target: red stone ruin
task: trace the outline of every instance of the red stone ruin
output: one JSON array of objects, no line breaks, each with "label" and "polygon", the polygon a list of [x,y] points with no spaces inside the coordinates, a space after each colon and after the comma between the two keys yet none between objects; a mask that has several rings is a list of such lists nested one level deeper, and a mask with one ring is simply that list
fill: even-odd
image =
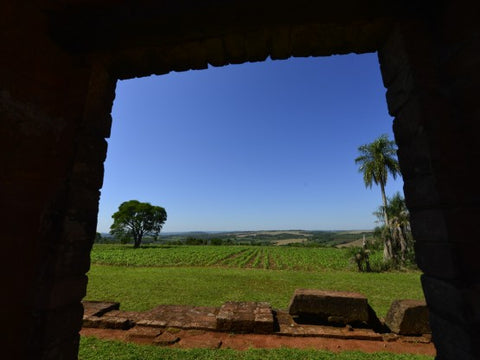
[{"label": "red stone ruin", "polygon": [[478,222],[480,211],[480,194],[476,172],[480,164],[480,101],[480,39],[479,2],[462,0],[365,0],[310,1],[246,0],[163,1],[63,0],[23,1],[1,0],[0,5],[0,155],[0,199],[3,227],[1,316],[7,331],[2,331],[1,357],[5,359],[76,359],[83,313],[82,300],[86,291],[90,252],[96,231],[98,204],[111,121],[111,111],[117,80],[239,63],[296,57],[377,52],[390,114],[394,117],[393,126],[417,255],[438,359],[480,359],[480,248]]}]

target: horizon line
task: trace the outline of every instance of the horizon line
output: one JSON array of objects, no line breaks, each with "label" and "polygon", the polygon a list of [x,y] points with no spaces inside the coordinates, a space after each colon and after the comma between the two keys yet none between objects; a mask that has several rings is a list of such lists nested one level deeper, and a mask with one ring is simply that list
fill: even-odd
[{"label": "horizon line", "polygon": [[[300,231],[308,232],[323,231],[327,232],[344,231],[372,231],[375,229],[332,229],[328,230],[324,229],[308,229],[310,230],[302,229],[265,229],[261,230],[190,230],[174,231],[170,231],[160,232],[159,235],[165,234],[178,233],[225,233],[248,232],[273,232],[273,231],[277,232]],[[109,232],[105,232],[97,231],[104,234],[109,234]]]}]

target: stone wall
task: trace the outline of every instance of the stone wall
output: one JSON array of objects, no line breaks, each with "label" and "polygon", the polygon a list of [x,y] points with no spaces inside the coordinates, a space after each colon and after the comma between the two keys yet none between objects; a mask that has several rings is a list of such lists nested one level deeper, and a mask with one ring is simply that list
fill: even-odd
[{"label": "stone wall", "polygon": [[475,178],[471,172],[478,157],[478,141],[474,136],[480,129],[480,124],[474,121],[480,113],[479,105],[473,99],[477,86],[480,43],[478,22],[474,18],[475,11],[458,2],[439,13],[430,15],[428,21],[410,21],[399,24],[381,49],[379,55],[384,83],[387,88],[387,100],[390,114],[395,117],[394,124],[395,139],[399,148],[398,154],[404,181],[404,190],[408,207],[410,211],[413,235],[416,240],[416,250],[417,262],[424,273],[422,283],[429,308],[433,337],[440,359],[472,359],[480,356],[478,323],[480,319],[480,289],[479,284],[480,262],[476,260],[480,245],[476,237],[479,199]]},{"label": "stone wall", "polygon": [[[89,268],[89,253],[96,228],[96,217],[99,195],[103,177],[103,162],[106,151],[105,137],[110,126],[100,129],[88,112],[94,109],[92,88],[98,80],[92,77],[92,68],[83,58],[65,53],[49,36],[49,18],[32,4],[13,2],[2,2],[0,10],[2,53],[0,57],[0,120],[1,188],[0,192],[4,247],[2,251],[2,317],[6,332],[6,338],[2,336],[2,353],[10,354],[10,359],[35,358],[76,358],[78,335],[83,309],[79,302],[85,293],[87,281],[85,274]],[[94,132],[97,137],[92,141],[88,136]]]},{"label": "stone wall", "polygon": [[476,220],[479,214],[479,197],[473,172],[478,162],[478,96],[480,49],[478,11],[468,1],[366,1],[315,2],[300,0],[291,3],[268,0],[210,0],[199,2],[141,0],[121,5],[111,0],[19,1],[7,0],[0,3],[0,15],[2,50],[0,54],[0,151],[2,164],[0,194],[4,237],[2,317],[10,327],[2,347],[16,359],[75,359],[83,310],[80,302],[86,290],[89,254],[96,228],[99,194],[103,179],[103,164],[111,121],[110,115],[116,80],[214,66],[295,56],[321,56],[378,51],[390,113],[395,117],[394,130],[405,187],[406,200],[411,213],[418,261],[424,273],[422,280],[431,316],[431,325],[439,359],[479,358],[479,268]]}]

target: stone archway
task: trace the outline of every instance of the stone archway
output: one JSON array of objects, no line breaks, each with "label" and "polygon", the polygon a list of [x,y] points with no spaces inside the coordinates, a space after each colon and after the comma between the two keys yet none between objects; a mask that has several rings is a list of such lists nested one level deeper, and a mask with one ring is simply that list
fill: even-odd
[{"label": "stone archway", "polygon": [[424,273],[422,283],[430,310],[433,335],[439,359],[474,359],[480,355],[480,331],[479,243],[476,238],[479,201],[474,170],[478,162],[478,114],[477,88],[480,39],[477,8],[464,1],[423,2],[413,1],[405,3],[372,1],[360,4],[352,0],[329,2],[300,1],[280,3],[271,0],[243,1],[159,2],[143,0],[130,4],[117,5],[109,0],[29,2],[6,1],[1,4],[3,53],[0,59],[0,131],[2,152],[1,195],[5,228],[4,293],[2,300],[2,316],[11,327],[3,347],[15,358],[76,358],[82,311],[81,300],[85,293],[90,250],[94,237],[105,155],[111,120],[110,115],[116,80],[148,75],[253,61],[287,58],[291,56],[321,56],[378,51],[389,111],[395,117],[394,126],[407,203],[411,212],[418,262]]}]

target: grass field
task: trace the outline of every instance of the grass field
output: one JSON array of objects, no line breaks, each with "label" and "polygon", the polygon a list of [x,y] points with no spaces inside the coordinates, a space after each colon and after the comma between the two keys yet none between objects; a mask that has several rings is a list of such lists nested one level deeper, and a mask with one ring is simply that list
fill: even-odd
[{"label": "grass field", "polygon": [[215,350],[205,349],[197,349],[187,350],[164,348],[155,346],[128,344],[112,341],[99,340],[94,338],[82,338],[80,346],[79,360],[178,360],[229,360],[233,359],[246,360],[282,360],[286,359],[293,360],[433,360],[431,356],[403,354],[381,353],[344,352],[334,353],[328,351],[316,350],[304,350],[283,348],[279,349],[252,349],[244,351],[239,351],[227,349],[219,349]]},{"label": "grass field", "polygon": [[327,290],[356,291],[366,295],[370,304],[380,317],[385,316],[393,299],[424,299],[420,284],[420,273],[416,271],[403,272],[359,273],[350,261],[348,250],[331,248],[303,248],[268,246],[175,246],[165,247],[157,246],[135,249],[130,246],[112,245],[96,245],[92,252],[92,263],[86,300],[112,300],[121,302],[121,310],[146,310],[161,304],[178,304],[204,306],[219,306],[226,301],[268,301],[275,308],[286,308],[295,288],[314,288]]}]

